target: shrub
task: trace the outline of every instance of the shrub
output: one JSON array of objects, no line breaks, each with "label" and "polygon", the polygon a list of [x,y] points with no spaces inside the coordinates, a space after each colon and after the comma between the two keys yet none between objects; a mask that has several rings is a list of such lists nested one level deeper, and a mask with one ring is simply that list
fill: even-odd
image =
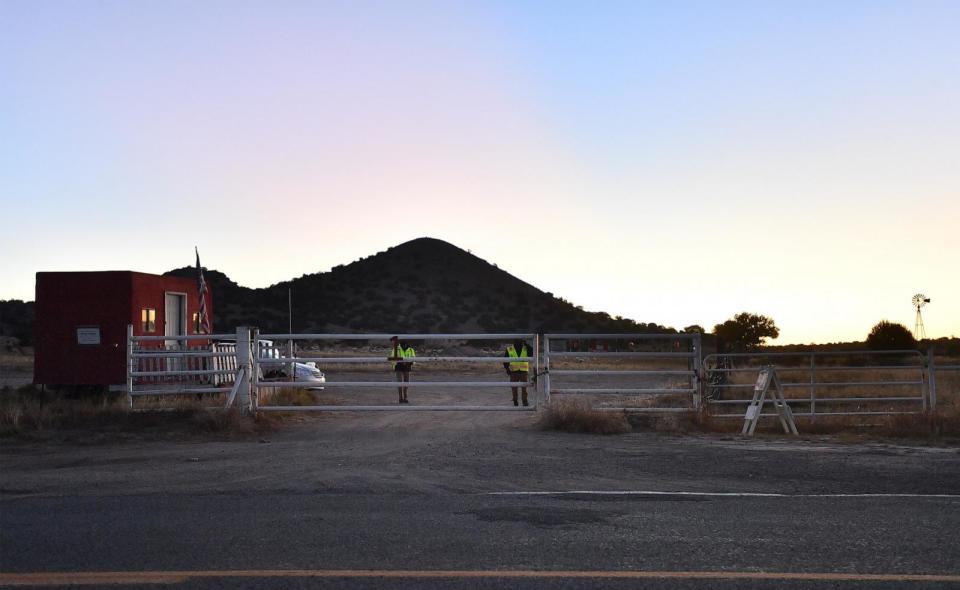
[{"label": "shrub", "polygon": [[298,388],[269,388],[261,394],[260,403],[267,405],[290,406],[307,406],[318,404],[317,398],[314,392],[306,389]]},{"label": "shrub", "polygon": [[715,325],[713,334],[737,351],[751,350],[764,345],[766,338],[776,339],[779,335],[779,330],[771,317],[746,312],[742,312],[722,324]]},{"label": "shrub", "polygon": [[619,434],[629,432],[631,428],[624,413],[620,412],[601,411],[592,407],[585,400],[553,402],[547,408],[540,422],[541,428],[545,430],[555,430],[576,433],[605,434]]},{"label": "shrub", "polygon": [[917,344],[913,336],[907,328],[901,324],[892,322],[886,320],[882,320],[872,328],[866,339],[867,347],[873,350],[907,350],[915,348]]},{"label": "shrub", "polygon": [[268,421],[256,420],[241,415],[238,410],[205,409],[194,399],[160,400],[154,409],[160,411],[135,412],[127,411],[126,400],[113,396],[87,396],[79,399],[22,388],[18,392],[5,391],[0,401],[0,437],[19,436],[30,438],[41,433],[91,440],[94,436],[98,437],[118,435],[128,437],[183,435],[248,435],[269,429],[271,425]]}]

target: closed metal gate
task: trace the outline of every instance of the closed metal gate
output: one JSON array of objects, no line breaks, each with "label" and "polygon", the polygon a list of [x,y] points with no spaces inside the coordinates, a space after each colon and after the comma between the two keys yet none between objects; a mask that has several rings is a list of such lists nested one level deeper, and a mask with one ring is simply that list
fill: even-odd
[{"label": "closed metal gate", "polygon": [[544,397],[549,403],[554,395],[587,398],[599,409],[635,412],[693,412],[699,408],[699,375],[701,352],[701,334],[546,334],[543,339],[544,371]]},{"label": "closed metal gate", "polygon": [[803,351],[784,353],[740,353],[707,355],[704,359],[704,392],[714,417],[742,419],[755,381],[762,365],[774,366],[785,390],[786,400],[795,416],[826,416],[919,414],[931,407],[935,396],[925,356],[916,350],[894,351]]},{"label": "closed metal gate", "polygon": [[227,408],[233,404],[242,382],[243,368],[237,361],[237,337],[230,334],[190,335],[135,336],[131,325],[127,328],[127,360],[126,391],[128,407],[135,410],[160,410],[175,409],[185,398],[204,405]]},{"label": "closed metal gate", "polygon": [[[539,337],[535,334],[264,334],[254,331],[252,345],[257,354],[253,355],[253,404],[255,411],[292,412],[317,411],[535,411],[537,407],[536,377],[539,367],[537,351]],[[403,341],[472,343],[481,345],[482,354],[476,353],[477,346],[459,346],[466,354],[423,354],[422,349],[414,360],[417,366],[445,366],[439,379],[420,379],[425,372],[415,371],[413,379],[401,385],[412,391],[444,390],[448,391],[501,389],[501,397],[515,387],[529,389],[533,403],[528,406],[497,403],[489,397],[483,398],[484,403],[418,403],[386,405],[382,402],[401,386],[393,377],[392,361],[388,360],[390,339],[395,336]],[[532,363],[526,382],[504,381],[500,367],[505,361],[503,344],[522,340],[534,354],[509,360]],[[290,404],[285,396],[277,393],[291,388],[315,392],[314,397],[331,397],[317,392],[337,389],[352,398],[346,404],[323,402]],[[365,341],[365,345],[338,351],[334,354],[322,354],[330,343]],[[306,380],[297,375],[307,375],[305,365],[324,371],[324,381]],[[366,373],[350,370],[350,366],[367,368]],[[364,404],[354,403],[365,399],[371,402]]]}]

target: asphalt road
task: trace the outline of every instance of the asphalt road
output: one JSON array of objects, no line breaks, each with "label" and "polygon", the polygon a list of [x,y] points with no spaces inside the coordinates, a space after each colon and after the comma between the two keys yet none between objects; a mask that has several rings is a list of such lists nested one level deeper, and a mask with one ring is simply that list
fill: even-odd
[{"label": "asphalt road", "polygon": [[741,441],[732,438],[641,433],[608,437],[539,432],[526,416],[444,418],[407,414],[321,418],[253,441],[132,441],[91,445],[3,443],[0,459],[0,585],[198,588],[960,588],[960,454],[954,449],[877,444],[846,444],[827,439]]}]

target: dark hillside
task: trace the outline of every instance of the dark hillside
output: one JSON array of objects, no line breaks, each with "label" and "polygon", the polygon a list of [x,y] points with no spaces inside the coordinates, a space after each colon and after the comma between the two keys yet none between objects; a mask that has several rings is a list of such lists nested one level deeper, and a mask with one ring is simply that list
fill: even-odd
[{"label": "dark hillside", "polygon": [[0,300],[0,337],[13,338],[21,345],[32,345],[34,341],[34,328],[35,306],[33,301],[27,302],[19,300]]},{"label": "dark hillside", "polygon": [[[214,295],[214,324],[224,330],[239,325],[256,325],[266,331],[287,331],[287,288],[293,289],[294,330],[298,332],[365,331],[408,332],[435,332],[630,331],[667,331],[664,327],[654,324],[639,326],[630,320],[612,318],[607,314],[586,312],[570,303],[543,292],[489,263],[447,242],[429,238],[420,238],[346,265],[335,266],[330,272],[307,275],[262,289],[245,289],[217,271],[204,271]],[[195,268],[187,267],[167,273],[195,277]]]}]

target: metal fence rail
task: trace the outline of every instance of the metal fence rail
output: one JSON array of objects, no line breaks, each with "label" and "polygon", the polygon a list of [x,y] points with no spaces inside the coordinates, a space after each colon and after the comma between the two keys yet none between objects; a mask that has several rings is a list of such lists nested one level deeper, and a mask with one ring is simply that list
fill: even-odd
[{"label": "metal fence rail", "polygon": [[[536,376],[539,370],[538,335],[534,334],[261,334],[255,329],[252,338],[253,350],[261,351],[263,341],[287,341],[286,353],[266,359],[262,354],[253,354],[252,365],[253,407],[255,411],[291,412],[298,411],[537,411]],[[418,340],[525,341],[532,353],[524,357],[509,358],[502,356],[417,356],[413,360],[416,364],[433,363],[502,364],[506,362],[527,362],[533,365],[526,381],[414,381],[404,382],[379,380],[371,381],[325,381],[320,385],[323,389],[332,388],[356,389],[377,388],[437,389],[442,388],[532,388],[533,404],[529,406],[497,405],[337,405],[329,404],[307,405],[274,405],[261,403],[260,390],[264,388],[318,388],[318,382],[293,380],[277,381],[264,380],[262,367],[298,363],[313,362],[319,365],[337,364],[388,365],[393,363],[383,355],[362,357],[299,356],[294,343],[300,341],[378,341],[387,343],[394,335],[402,341]],[[291,370],[288,375],[295,375],[297,371]]]},{"label": "metal fence rail", "polygon": [[[915,350],[891,351],[807,351],[772,353],[745,353],[711,354],[703,358],[704,394],[708,405],[720,407],[747,406],[751,400],[736,396],[737,391],[749,391],[754,387],[753,380],[762,365],[773,365],[782,380],[782,386],[788,391],[806,391],[806,395],[787,397],[786,402],[792,406],[800,406],[792,412],[796,416],[827,416],[920,414],[933,405],[935,393],[929,374],[927,357]],[[743,413],[721,413],[712,414],[718,418],[743,418]],[[845,396],[843,390],[860,387],[871,390],[865,395],[861,391]],[[737,376],[752,377],[749,381],[738,381]],[[889,394],[881,394],[889,388],[896,388]],[[884,373],[894,373],[892,378],[883,377]],[[846,364],[832,364],[832,359]],[[841,379],[842,374],[852,378]]]},{"label": "metal fence rail", "polygon": [[[548,403],[553,395],[610,396],[665,396],[680,394],[687,395],[691,403],[680,406],[646,407],[600,405],[599,409],[636,412],[694,412],[699,406],[699,378],[701,339],[700,334],[544,334],[543,343],[544,367],[544,398]],[[554,369],[553,362],[565,359],[576,359],[585,363],[589,359],[597,359],[678,361],[686,363],[685,368],[653,369],[606,369],[594,367]],[[564,387],[554,387],[554,379],[577,378],[589,378],[590,386],[569,385]],[[651,342],[671,342],[678,347],[686,345],[687,351],[642,350],[651,347]],[[610,385],[611,377],[633,378],[633,383],[622,385]],[[569,350],[578,346],[583,341],[594,343],[594,350]],[[609,344],[627,341],[627,351],[609,349]],[[554,344],[562,342],[563,350],[552,350]]]},{"label": "metal fence rail", "polygon": [[[920,413],[937,409],[937,376],[945,378],[942,387],[955,388],[958,381],[947,375],[960,370],[956,360],[941,356],[939,365],[930,350],[926,355],[914,350],[884,351],[813,351],[713,354],[702,356],[700,334],[547,334],[543,336],[543,372],[540,365],[540,336],[533,334],[395,334],[403,340],[446,341],[526,342],[531,353],[521,358],[506,358],[501,354],[462,356],[428,353],[413,360],[422,365],[457,364],[448,371],[463,380],[408,381],[355,379],[348,375],[318,385],[337,391],[405,388],[429,391],[452,388],[475,389],[531,388],[533,397],[531,406],[456,404],[392,405],[297,405],[264,403],[266,389],[317,388],[318,382],[298,380],[295,362],[352,366],[377,366],[390,367],[386,355],[341,357],[314,351],[299,353],[296,345],[304,341],[366,341],[387,343],[394,334],[264,334],[241,327],[233,334],[166,336],[135,336],[128,326],[126,390],[129,408],[134,409],[134,400],[144,400],[147,409],[163,409],[160,400],[178,396],[192,396],[208,403],[214,399],[228,407],[235,403],[255,411],[536,411],[539,407],[538,376],[542,376],[544,402],[554,395],[591,397],[600,409],[642,412],[688,412],[712,407],[714,417],[742,419],[754,378],[763,364],[775,367],[795,416],[866,416]],[[469,378],[471,368],[523,361],[531,365],[526,382]],[[269,380],[263,376],[278,375],[281,380]]]},{"label": "metal fence rail", "polygon": [[[214,394],[226,394],[227,401],[224,407],[229,407],[238,392],[242,370],[236,363],[235,334],[203,334],[168,336],[133,335],[133,325],[128,325],[127,340],[126,394],[128,407],[133,410],[170,409],[163,406],[148,408],[134,408],[134,400],[138,398],[161,398],[189,395],[204,401],[209,401],[204,396]],[[219,349],[216,340],[224,341],[233,338],[230,350]]]},{"label": "metal fence rail", "polygon": [[[960,364],[937,364],[933,349],[928,350],[927,360],[929,375],[928,393],[930,402],[930,407],[935,410],[937,401],[937,373],[946,373],[956,371],[960,371]],[[960,394],[960,391],[954,391],[953,394]],[[950,359],[955,362],[956,359]]]}]

